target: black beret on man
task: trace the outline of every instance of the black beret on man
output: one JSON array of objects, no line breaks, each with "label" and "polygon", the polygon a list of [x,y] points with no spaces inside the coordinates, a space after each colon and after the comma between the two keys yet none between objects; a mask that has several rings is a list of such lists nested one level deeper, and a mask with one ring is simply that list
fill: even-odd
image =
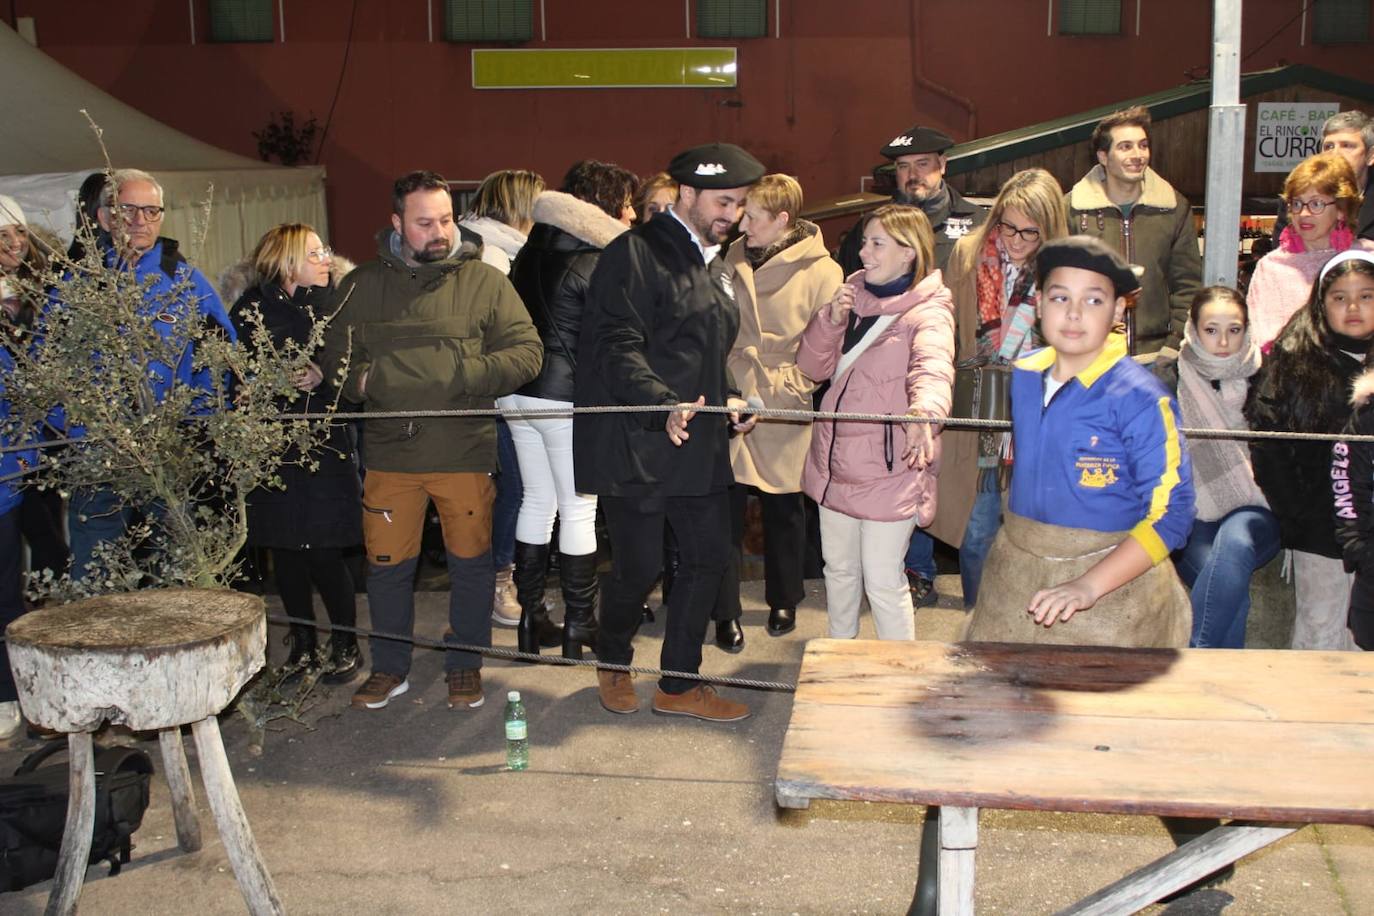
[{"label": "black beret on man", "polygon": [[1126,296],[1140,288],[1140,282],[1135,269],[1114,249],[1095,237],[1083,235],[1076,235],[1049,242],[1042,246],[1036,258],[1037,286],[1042,289],[1051,271],[1059,267],[1075,267],[1106,276],[1112,283],[1117,297]]},{"label": "black beret on man", "polygon": [[910,128],[892,139],[880,152],[885,158],[894,159],[904,155],[930,153],[942,153],[955,144],[951,138],[938,130],[918,125]]},{"label": "black beret on man", "polygon": [[727,143],[712,143],[685,150],[673,158],[668,168],[669,175],[683,185],[704,190],[730,189],[755,184],[766,172],[765,167],[749,153],[736,145]]}]

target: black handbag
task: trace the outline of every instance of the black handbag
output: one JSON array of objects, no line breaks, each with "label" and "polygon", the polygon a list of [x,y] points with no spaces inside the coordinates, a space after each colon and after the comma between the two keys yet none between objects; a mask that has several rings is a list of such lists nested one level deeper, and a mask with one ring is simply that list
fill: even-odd
[{"label": "black handbag", "polygon": [[[64,833],[69,796],[69,771],[66,765],[38,767],[44,760],[67,747],[66,742],[54,742],[26,757],[12,777],[0,779],[0,892],[14,891],[53,878]],[[122,864],[130,862],[132,834],[139,828],[149,803],[149,785],[153,767],[149,754],[135,748],[115,746],[95,749],[95,816],[89,863],[109,862],[111,876],[118,874]]]},{"label": "black handbag", "polygon": [[951,418],[1009,421],[1011,417],[1010,407],[1011,365],[1003,363],[988,364],[984,359],[966,361],[956,365]]}]

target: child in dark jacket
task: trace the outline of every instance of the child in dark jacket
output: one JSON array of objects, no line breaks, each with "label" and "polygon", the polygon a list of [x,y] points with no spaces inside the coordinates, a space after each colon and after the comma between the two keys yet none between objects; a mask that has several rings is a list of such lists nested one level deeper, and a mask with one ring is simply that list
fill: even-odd
[{"label": "child in dark jacket", "polygon": [[[1369,280],[1374,277],[1374,255],[1352,249],[1335,256],[1321,271],[1306,305],[1288,321],[1256,377],[1245,412],[1253,429],[1338,434],[1350,419],[1350,390],[1374,343],[1374,297]],[[1332,449],[1326,442],[1267,438],[1250,443],[1255,478],[1279,522],[1282,546],[1292,550],[1297,610],[1292,648],[1350,650],[1356,647],[1346,623],[1353,577],[1345,571],[1331,511]]]},{"label": "child in dark jacket", "polygon": [[1012,382],[1013,447],[1016,455],[1005,522],[992,547],[966,637],[971,640],[1181,648],[1188,643],[1191,613],[1188,597],[1171,564],[1162,562],[1186,541],[1193,521],[1194,501],[1189,458],[1180,432],[1177,405],[1163,385],[1128,356],[1124,335],[1117,332],[1128,295],[1140,286],[1122,258],[1098,240],[1077,236],[1045,244],[1036,259],[1041,297],[1036,312],[1047,347],[1015,361]]},{"label": "child in dark jacket", "polygon": [[[1333,492],[1336,538],[1342,550],[1345,571],[1354,577],[1346,621],[1355,644],[1365,650],[1374,650],[1374,442],[1338,442],[1333,446],[1330,477]],[[1345,432],[1354,435],[1374,435],[1374,369],[1367,369],[1355,380],[1351,400],[1353,412],[1345,427]],[[1374,309],[1374,258],[1347,268],[1346,282],[1351,308]]]}]

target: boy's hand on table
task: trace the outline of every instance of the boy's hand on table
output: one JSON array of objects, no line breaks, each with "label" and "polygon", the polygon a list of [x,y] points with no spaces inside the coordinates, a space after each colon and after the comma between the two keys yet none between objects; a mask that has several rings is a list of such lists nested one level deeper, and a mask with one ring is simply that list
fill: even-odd
[{"label": "boy's hand on table", "polygon": [[1036,623],[1048,628],[1059,622],[1068,622],[1077,612],[1089,609],[1096,603],[1097,597],[1090,585],[1079,578],[1048,589],[1042,589],[1033,596],[1028,607],[1028,613],[1032,614]]}]

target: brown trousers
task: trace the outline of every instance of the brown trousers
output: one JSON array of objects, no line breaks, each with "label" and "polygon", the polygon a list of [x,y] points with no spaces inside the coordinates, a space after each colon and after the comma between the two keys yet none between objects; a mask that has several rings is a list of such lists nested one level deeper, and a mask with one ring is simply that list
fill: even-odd
[{"label": "brown trousers", "polygon": [[364,538],[370,562],[383,566],[395,565],[420,555],[425,508],[432,498],[440,517],[445,545],[448,552],[456,557],[470,559],[486,553],[491,547],[495,486],[489,474],[477,472],[409,473],[369,470],[364,481],[363,505],[364,511],[363,526]]}]

